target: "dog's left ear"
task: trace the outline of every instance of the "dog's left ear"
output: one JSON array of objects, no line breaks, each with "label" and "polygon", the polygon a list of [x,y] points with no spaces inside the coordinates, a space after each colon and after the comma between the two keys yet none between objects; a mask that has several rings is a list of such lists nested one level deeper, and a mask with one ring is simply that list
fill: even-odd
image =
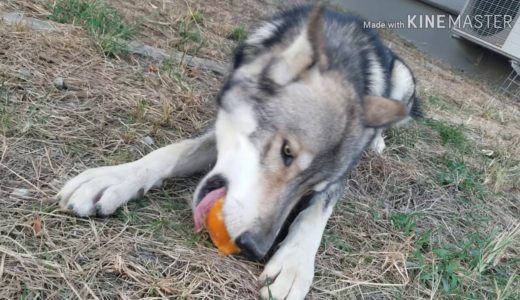
[{"label": "dog's left ear", "polygon": [[326,43],[323,31],[321,17],[324,9],[322,4],[318,2],[313,8],[309,15],[308,21],[306,27],[302,32],[287,49],[285,49],[271,67],[270,74],[271,79],[276,83],[280,85],[285,85],[309,70],[311,66],[316,65],[321,69],[325,68],[328,64],[325,48]]},{"label": "dog's left ear", "polygon": [[406,106],[402,103],[398,101],[377,96],[364,96],[364,103],[365,126],[374,128],[386,126],[399,121],[407,117],[408,115],[408,110]]}]

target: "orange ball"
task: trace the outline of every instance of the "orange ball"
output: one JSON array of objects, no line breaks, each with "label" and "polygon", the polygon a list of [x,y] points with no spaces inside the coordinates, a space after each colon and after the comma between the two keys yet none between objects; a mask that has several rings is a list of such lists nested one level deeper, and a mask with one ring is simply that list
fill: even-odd
[{"label": "orange ball", "polygon": [[220,197],[214,204],[210,209],[207,216],[206,222],[206,226],[212,241],[219,251],[220,254],[225,255],[235,254],[240,252],[240,250],[234,243],[231,239],[227,231],[222,214],[222,211],[225,197]]}]

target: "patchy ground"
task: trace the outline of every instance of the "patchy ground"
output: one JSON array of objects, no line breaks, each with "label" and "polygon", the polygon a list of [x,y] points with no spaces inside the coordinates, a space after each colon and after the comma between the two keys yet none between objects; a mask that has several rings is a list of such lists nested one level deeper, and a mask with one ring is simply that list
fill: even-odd
[{"label": "patchy ground", "polygon": [[[88,15],[97,21],[108,13],[112,21],[108,30],[95,22],[87,24],[77,15],[68,16],[51,5],[56,2],[77,4],[83,1],[9,0],[0,3],[0,12],[24,11],[28,16],[65,22],[53,31],[33,31],[27,24],[9,25],[0,22],[0,204],[0,299],[104,298],[247,299],[256,297],[256,279],[263,266],[236,257],[222,258],[204,235],[193,235],[190,209],[187,204],[198,178],[168,181],[163,187],[122,208],[111,218],[76,218],[61,212],[51,198],[66,180],[87,168],[132,161],[159,147],[195,134],[208,126],[213,115],[213,99],[222,79],[219,75],[170,60],[160,63],[126,53],[125,44],[136,39],[167,51],[177,51],[225,63],[253,20],[274,8],[266,1],[191,1],[165,0],[135,1],[112,0],[101,6],[105,15],[90,10]],[[349,180],[350,189],[330,220],[318,255],[314,285],[308,299],[392,299],[407,298],[520,299],[520,106],[511,99],[497,99],[492,88],[456,74],[387,32],[384,39],[415,69],[426,116],[409,127],[388,132],[389,148],[380,156],[368,152]]]}]

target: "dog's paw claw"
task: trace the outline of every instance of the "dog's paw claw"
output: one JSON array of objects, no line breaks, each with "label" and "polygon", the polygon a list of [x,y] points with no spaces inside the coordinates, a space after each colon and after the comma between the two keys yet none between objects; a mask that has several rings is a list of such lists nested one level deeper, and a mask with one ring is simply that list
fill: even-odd
[{"label": "dog's paw claw", "polygon": [[279,272],[273,273],[268,271],[266,267],[260,276],[257,281],[259,286],[262,288],[263,287],[268,287],[273,284],[276,279],[277,275],[278,277]]},{"label": "dog's paw claw", "polygon": [[100,204],[96,204],[95,209],[96,214],[95,212],[96,217],[101,218],[105,218],[109,216],[108,214],[103,213],[102,206]]}]

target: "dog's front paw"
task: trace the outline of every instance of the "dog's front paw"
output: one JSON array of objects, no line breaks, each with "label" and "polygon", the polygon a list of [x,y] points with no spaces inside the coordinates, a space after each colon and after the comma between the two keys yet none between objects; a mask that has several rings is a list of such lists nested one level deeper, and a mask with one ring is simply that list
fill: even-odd
[{"label": "dog's front paw", "polygon": [[144,176],[146,174],[139,174],[139,171],[135,164],[130,163],[116,166],[102,167],[87,170],[68,181],[55,198],[60,201],[60,207],[73,211],[77,215],[83,217],[93,215],[99,215],[104,216],[112,214],[117,208],[134,198],[142,196],[148,189]]},{"label": "dog's front paw", "polygon": [[385,148],[386,148],[386,144],[384,139],[382,135],[381,134],[377,134],[375,138],[373,140],[371,144],[371,149],[375,151],[378,154],[382,154]]},{"label": "dog's front paw", "polygon": [[275,299],[300,300],[305,298],[311,286],[314,275],[314,256],[309,254],[302,247],[303,245],[290,243],[282,246],[268,262],[263,272],[260,276],[259,280],[263,286],[260,292],[262,299]]}]

